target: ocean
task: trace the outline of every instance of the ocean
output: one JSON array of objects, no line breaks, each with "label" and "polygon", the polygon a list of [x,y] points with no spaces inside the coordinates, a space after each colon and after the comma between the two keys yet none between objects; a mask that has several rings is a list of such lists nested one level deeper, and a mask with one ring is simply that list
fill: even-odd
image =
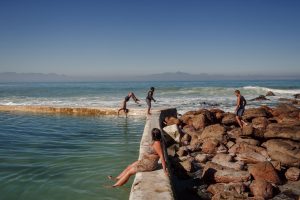
[{"label": "ocean", "polygon": [[[103,186],[113,184],[105,177],[109,175],[116,175],[126,166],[137,159],[140,139],[143,131],[145,120],[144,116],[115,117],[111,116],[91,117],[25,113],[17,112],[0,112],[0,199],[7,200],[58,200],[62,199],[66,200],[121,199],[128,199],[132,180],[123,187],[116,189],[107,189]],[[269,97],[270,101],[260,102],[254,102],[248,101],[248,107],[257,106],[262,104],[274,106],[279,98],[293,98],[292,94],[300,93],[300,80],[290,80],[286,81],[210,81],[188,82],[112,82],[58,83],[0,83],[0,105],[39,105],[73,107],[103,107],[118,108],[128,92],[133,91],[143,104],[139,107],[132,100],[128,104],[128,108],[146,108],[145,99],[148,89],[152,86],[156,88],[154,97],[158,101],[152,107],[176,107],[180,113],[201,108],[220,108],[226,111],[233,111],[235,102],[234,90],[238,88],[247,100],[265,94],[269,91],[273,91],[277,96]]]}]

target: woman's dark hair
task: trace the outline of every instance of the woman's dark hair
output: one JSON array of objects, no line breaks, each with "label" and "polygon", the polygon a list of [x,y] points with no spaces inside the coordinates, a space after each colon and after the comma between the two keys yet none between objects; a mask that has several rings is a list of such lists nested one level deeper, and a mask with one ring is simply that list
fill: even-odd
[{"label": "woman's dark hair", "polygon": [[151,87],[150,90],[154,91],[156,89],[153,87]]},{"label": "woman's dark hair", "polygon": [[155,141],[160,141],[161,139],[161,131],[157,128],[153,128],[152,131],[152,140]]},{"label": "woman's dark hair", "polygon": [[239,90],[235,90],[235,93],[240,94],[240,91]]}]

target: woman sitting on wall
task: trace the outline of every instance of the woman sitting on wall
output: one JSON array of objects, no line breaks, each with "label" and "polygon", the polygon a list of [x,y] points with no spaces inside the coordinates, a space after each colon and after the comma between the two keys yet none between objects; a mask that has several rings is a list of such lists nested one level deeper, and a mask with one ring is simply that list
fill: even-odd
[{"label": "woman sitting on wall", "polygon": [[143,156],[141,160],[136,161],[127,167],[120,175],[115,178],[111,176],[107,177],[110,179],[116,179],[116,183],[112,186],[115,187],[121,186],[123,185],[128,181],[130,177],[138,172],[152,171],[156,169],[158,165],[158,161],[160,158],[162,165],[163,169],[166,175],[168,174],[167,172],[165,159],[161,145],[161,132],[159,129],[156,128],[152,129],[152,144],[148,146],[148,150],[147,151]]}]

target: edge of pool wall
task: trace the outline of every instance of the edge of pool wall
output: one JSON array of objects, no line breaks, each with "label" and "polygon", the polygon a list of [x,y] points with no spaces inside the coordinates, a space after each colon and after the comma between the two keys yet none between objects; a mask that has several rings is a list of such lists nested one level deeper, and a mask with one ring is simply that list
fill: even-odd
[{"label": "edge of pool wall", "polygon": [[[129,200],[149,200],[156,199],[173,200],[175,199],[173,189],[172,182],[171,178],[165,175],[163,169],[153,171],[149,172],[138,172],[136,175],[133,183],[131,189]],[[177,111],[174,107],[169,109],[164,109],[152,112],[152,115],[147,117],[143,133],[140,144],[139,159],[146,153],[147,147],[152,141],[151,134],[151,130],[154,128],[159,128],[163,134],[162,126],[163,120],[168,116],[177,116]],[[166,149],[163,141],[163,149],[168,169],[169,167],[169,163]]]}]

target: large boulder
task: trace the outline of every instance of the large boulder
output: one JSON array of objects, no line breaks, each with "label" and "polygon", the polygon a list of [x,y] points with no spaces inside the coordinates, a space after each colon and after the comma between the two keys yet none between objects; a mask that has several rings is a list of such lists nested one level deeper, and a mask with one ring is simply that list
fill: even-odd
[{"label": "large boulder", "polygon": [[244,142],[240,143],[237,143],[230,148],[228,152],[232,154],[237,154],[253,152],[260,154],[266,158],[267,159],[268,157],[268,153],[265,148],[248,144]]},{"label": "large boulder", "polygon": [[212,138],[217,140],[221,142],[222,141],[224,141],[225,128],[219,124],[213,124],[215,125],[211,125],[206,127],[205,128],[200,136],[200,139],[204,140],[205,139]]},{"label": "large boulder", "polygon": [[280,161],[282,165],[299,167],[300,165],[300,143],[288,140],[276,139],[271,139],[261,145],[267,148],[268,155],[274,160]]},{"label": "large boulder", "polygon": [[228,125],[232,125],[232,124],[236,125],[237,123],[236,119],[236,115],[232,113],[224,113],[223,116],[222,120],[222,124]]},{"label": "large boulder", "polygon": [[261,162],[264,162],[268,160],[266,157],[258,153],[253,151],[248,151],[250,152],[245,152],[237,154],[236,159],[236,160],[241,161],[248,164],[253,164]]},{"label": "large boulder", "polygon": [[212,159],[212,162],[216,163],[225,167],[231,168],[237,170],[241,170],[243,168],[244,164],[243,162],[233,162],[233,157],[231,155],[222,153],[218,153],[220,154],[216,154]]},{"label": "large boulder", "polygon": [[273,123],[268,125],[265,134],[264,132],[264,137],[267,138],[282,138],[295,140],[300,141],[300,125],[298,126],[292,126],[289,124],[281,124]]},{"label": "large boulder", "polygon": [[257,129],[261,129],[265,130],[268,125],[268,123],[269,123],[267,118],[265,117],[256,117],[258,118],[253,118],[252,121],[253,128]]},{"label": "large boulder", "polygon": [[223,183],[217,183],[215,184],[211,184],[207,189],[207,191],[214,195],[221,193],[225,191],[228,191],[236,193],[241,194],[245,193],[246,189],[245,185],[242,183],[227,183],[229,184]]},{"label": "large boulder", "polygon": [[249,173],[246,171],[237,171],[233,169],[225,169],[221,170],[217,170],[214,175],[214,178],[215,182],[220,183],[230,183],[245,182],[249,181],[251,177]]},{"label": "large boulder", "polygon": [[208,154],[213,154],[217,152],[217,147],[219,144],[218,140],[217,140],[213,138],[211,138],[204,140],[204,141],[202,145],[202,152]]},{"label": "large boulder", "polygon": [[273,197],[273,189],[272,185],[268,182],[264,180],[260,179],[256,180],[255,180],[251,183],[250,188],[251,191],[255,198],[256,197],[261,197],[265,199],[268,199]]},{"label": "large boulder", "polygon": [[295,197],[293,198],[299,200],[300,196],[300,180],[298,181],[290,181],[283,185],[279,186],[279,188],[281,192],[289,195],[290,196]]},{"label": "large boulder", "polygon": [[192,123],[193,127],[197,130],[205,128],[206,125],[208,125],[208,120],[207,120],[205,115],[203,114],[198,114],[200,115],[195,115],[192,119]]},{"label": "large boulder", "polygon": [[243,118],[245,120],[252,120],[253,118],[262,117],[267,117],[268,114],[264,108],[248,108],[250,109],[246,109],[244,113]]},{"label": "large boulder", "polygon": [[246,143],[253,146],[259,146],[260,145],[260,141],[250,138],[240,138],[240,137],[236,139],[236,143]]},{"label": "large boulder", "polygon": [[278,116],[291,117],[298,118],[299,120],[299,115],[300,109],[293,105],[289,104],[282,103],[280,104],[276,107],[270,110],[273,116],[278,117]]},{"label": "large boulder", "polygon": [[248,167],[248,169],[249,173],[253,176],[255,180],[257,180],[261,179],[269,182],[275,184],[280,184],[281,182],[276,170],[270,162],[261,162],[256,164],[255,164]]},{"label": "large boulder", "polygon": [[290,168],[286,171],[285,176],[287,179],[287,180],[292,181],[298,181],[300,177],[300,169],[295,167],[292,167]]}]

